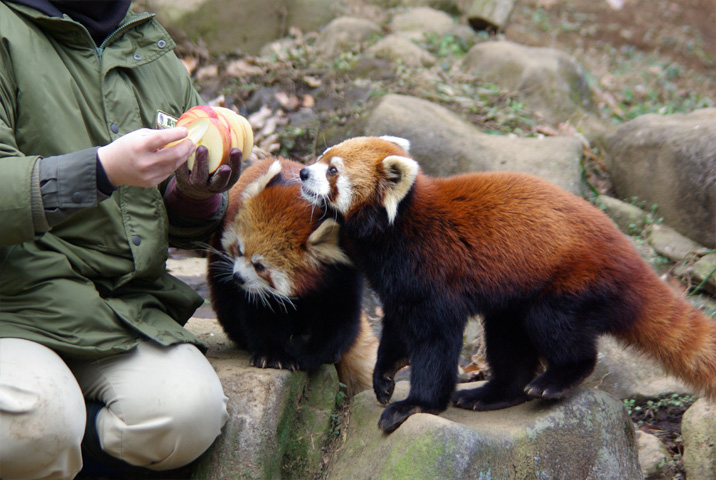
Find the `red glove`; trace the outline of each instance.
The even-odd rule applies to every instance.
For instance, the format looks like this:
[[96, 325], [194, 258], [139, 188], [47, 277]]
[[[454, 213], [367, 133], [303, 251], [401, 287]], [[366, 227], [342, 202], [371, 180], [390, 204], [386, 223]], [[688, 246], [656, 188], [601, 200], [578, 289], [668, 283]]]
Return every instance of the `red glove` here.
[[165, 190], [164, 197], [168, 207], [178, 214], [196, 218], [204, 218], [213, 215], [221, 204], [221, 198], [219, 194], [228, 190], [234, 185], [240, 176], [242, 155], [241, 150], [235, 148], [230, 151], [229, 162], [218, 167], [212, 175], [208, 173], [208, 149], [204, 146], [199, 146], [196, 150], [193, 168], [190, 172], [186, 162], [179, 167]]

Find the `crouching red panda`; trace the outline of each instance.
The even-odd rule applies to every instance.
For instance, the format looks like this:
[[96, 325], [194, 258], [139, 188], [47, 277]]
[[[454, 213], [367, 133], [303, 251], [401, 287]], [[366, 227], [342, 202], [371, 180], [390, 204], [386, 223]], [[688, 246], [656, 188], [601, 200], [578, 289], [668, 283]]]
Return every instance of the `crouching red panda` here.
[[[395, 370], [409, 363], [411, 388], [408, 399], [386, 406], [378, 425], [390, 433], [415, 412], [440, 413], [453, 400], [458, 407], [477, 410], [497, 409], [519, 404], [532, 398], [557, 399], [564, 397], [592, 372], [597, 358], [597, 337], [610, 333], [658, 360], [670, 372], [713, 399], [716, 395], [716, 322], [671, 292], [604, 213], [584, 200], [532, 175], [507, 172], [470, 173], [447, 178], [432, 178], [423, 174], [408, 153], [409, 144], [404, 139], [360, 137], [347, 140], [325, 151], [314, 164], [301, 170], [303, 196], [316, 205], [334, 208], [348, 239], [347, 250], [356, 265], [360, 266], [383, 303], [384, 319], [373, 383], [377, 400], [386, 404], [392, 396]], [[492, 372], [491, 379], [481, 387], [455, 392], [457, 366], [467, 317], [478, 314], [483, 315], [487, 356]], [[547, 369], [536, 377], [541, 358], [546, 361]]]
[[211, 301], [219, 322], [230, 338], [253, 355], [250, 361], [253, 366], [313, 371], [323, 363], [336, 363], [340, 380], [351, 394], [370, 387], [378, 342], [368, 322], [361, 314], [362, 277], [342, 250], [338, 224], [324, 212], [301, 198], [298, 174], [303, 164], [285, 159], [268, 159], [246, 169], [229, 193], [229, 205], [220, 230], [212, 237], [208, 260], [208, 279]]

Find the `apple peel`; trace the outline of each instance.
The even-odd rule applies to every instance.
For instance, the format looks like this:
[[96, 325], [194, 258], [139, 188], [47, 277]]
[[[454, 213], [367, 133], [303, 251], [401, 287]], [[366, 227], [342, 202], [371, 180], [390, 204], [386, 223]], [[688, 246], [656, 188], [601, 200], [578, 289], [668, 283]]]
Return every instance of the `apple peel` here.
[[[186, 138], [172, 143], [166, 146], [173, 145], [187, 139], [191, 140], [197, 147], [203, 145], [208, 149], [208, 167], [209, 173], [214, 173], [219, 166], [228, 162], [232, 148], [237, 148], [241, 150], [243, 159], [247, 160], [253, 148], [254, 140], [253, 130], [247, 119], [230, 109], [223, 107], [215, 107], [200, 105], [191, 108], [182, 114], [176, 122], [176, 126], [182, 126], [188, 129], [188, 134]], [[187, 166], [191, 171], [195, 162], [195, 156], [193, 152], [187, 160]]]

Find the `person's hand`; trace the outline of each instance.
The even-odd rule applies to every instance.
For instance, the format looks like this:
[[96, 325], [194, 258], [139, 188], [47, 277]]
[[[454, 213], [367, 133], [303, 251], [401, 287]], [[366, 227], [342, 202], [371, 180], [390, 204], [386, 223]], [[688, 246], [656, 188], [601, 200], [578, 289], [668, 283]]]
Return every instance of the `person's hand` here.
[[196, 148], [193, 168], [190, 172], [186, 163], [180, 165], [175, 174], [176, 188], [186, 197], [197, 200], [202, 200], [223, 192], [231, 188], [239, 178], [241, 170], [242, 151], [236, 148], [231, 149], [228, 163], [220, 166], [212, 175], [208, 170], [208, 149], [203, 145]]
[[135, 186], [148, 188], [156, 186], [167, 178], [176, 170], [184, 164], [196, 147], [191, 141], [183, 141], [170, 147], [161, 148], [170, 143], [185, 138], [188, 130], [182, 126], [163, 130], [141, 129], [128, 133], [109, 144], [99, 148], [97, 154], [110, 182], [116, 187], [123, 185]]

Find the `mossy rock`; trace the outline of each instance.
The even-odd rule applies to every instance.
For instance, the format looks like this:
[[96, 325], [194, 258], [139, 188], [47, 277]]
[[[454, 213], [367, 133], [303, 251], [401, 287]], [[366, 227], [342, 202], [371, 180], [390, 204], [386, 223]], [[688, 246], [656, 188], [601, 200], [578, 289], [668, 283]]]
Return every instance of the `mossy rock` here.
[[[345, 447], [339, 453], [327, 475], [333, 480], [389, 479], [394, 480], [409, 479], [413, 480], [442, 478], [461, 479], [577, 479], [618, 478], [624, 480], [641, 478], [634, 438], [634, 428], [621, 402], [604, 392], [582, 388], [561, 402], [534, 401], [513, 408], [490, 412], [474, 412], [453, 408], [440, 415], [418, 414], [412, 416], [392, 434], [387, 435], [378, 429], [377, 422], [383, 407], [377, 403], [372, 392], [364, 392], [355, 398]], [[407, 392], [407, 382], [398, 382], [395, 399], [404, 398]]]

